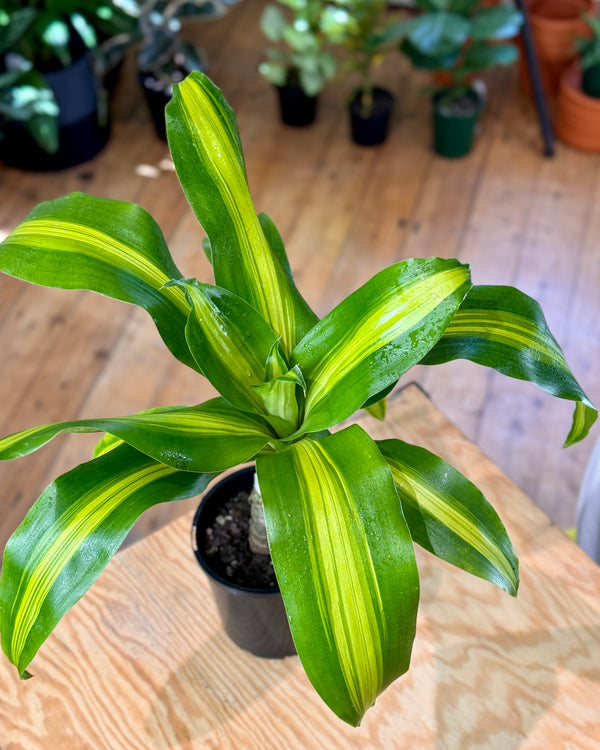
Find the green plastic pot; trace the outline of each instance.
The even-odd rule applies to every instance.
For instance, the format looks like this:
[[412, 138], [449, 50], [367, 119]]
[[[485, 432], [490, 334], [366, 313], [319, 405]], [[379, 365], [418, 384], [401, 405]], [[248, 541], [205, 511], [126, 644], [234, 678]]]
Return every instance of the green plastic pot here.
[[591, 97], [600, 98], [600, 64], [596, 64], [584, 70], [582, 76], [582, 89], [585, 94]]
[[434, 138], [434, 149], [436, 153], [447, 158], [457, 158], [468, 154], [471, 150], [475, 126], [482, 108], [483, 102], [480, 96], [472, 89], [458, 99], [452, 99], [448, 89], [436, 93], [433, 98]]

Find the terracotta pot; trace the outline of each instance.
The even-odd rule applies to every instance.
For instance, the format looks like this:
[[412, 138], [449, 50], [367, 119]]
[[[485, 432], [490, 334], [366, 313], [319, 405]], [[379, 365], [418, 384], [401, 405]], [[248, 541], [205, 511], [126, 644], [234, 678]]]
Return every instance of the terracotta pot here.
[[582, 150], [595, 152], [600, 151], [600, 99], [586, 95], [582, 90], [581, 81], [581, 71], [577, 62], [565, 70], [561, 78], [559, 93], [557, 103], [555, 127], [556, 135], [567, 144]]
[[[529, 0], [527, 7], [533, 39], [538, 59], [543, 86], [547, 96], [555, 96], [559, 90], [561, 74], [577, 54], [574, 44], [577, 37], [588, 36], [592, 33], [580, 16], [584, 13], [591, 13], [593, 9], [593, 0]], [[521, 54], [520, 71], [520, 80], [523, 90], [530, 94], [532, 90], [524, 54]]]

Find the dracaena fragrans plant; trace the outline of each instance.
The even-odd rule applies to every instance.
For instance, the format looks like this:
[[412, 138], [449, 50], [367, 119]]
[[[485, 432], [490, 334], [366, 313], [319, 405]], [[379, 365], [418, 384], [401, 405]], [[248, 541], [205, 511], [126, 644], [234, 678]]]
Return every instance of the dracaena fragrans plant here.
[[156, 222], [137, 205], [75, 194], [39, 205], [0, 245], [0, 267], [8, 273], [35, 283], [67, 288], [87, 288], [146, 308], [173, 355], [213, 383], [222, 395], [196, 406], [163, 408], [130, 416], [74, 421], [31, 428], [0, 440], [0, 458], [9, 459], [34, 451], [61, 432], [106, 432], [95, 458], [60, 477], [47, 488], [7, 544], [0, 585], [2, 647], [21, 675], [63, 614], [83, 595], [119, 546], [135, 519], [150, 505], [198, 494], [222, 470], [255, 459], [271, 554], [299, 657], [316, 690], [337, 715], [355, 726], [380, 692], [409, 667], [419, 595], [414, 543], [515, 595], [518, 585], [518, 562], [501, 520], [477, 488], [437, 456], [399, 440], [375, 441], [357, 424], [329, 431], [364, 405], [372, 409], [414, 363], [437, 364], [461, 357], [535, 383], [552, 394], [577, 402], [568, 445], [584, 437], [597, 413], [575, 380], [536, 303], [512, 287], [472, 286], [468, 267], [452, 259], [409, 259], [381, 271], [319, 321], [295, 286], [281, 238], [268, 216], [255, 214], [248, 187], [236, 120], [221, 93], [203, 74], [193, 74], [177, 86], [167, 112], [169, 145], [184, 192], [209, 238], [215, 285], [183, 277], [173, 262]]

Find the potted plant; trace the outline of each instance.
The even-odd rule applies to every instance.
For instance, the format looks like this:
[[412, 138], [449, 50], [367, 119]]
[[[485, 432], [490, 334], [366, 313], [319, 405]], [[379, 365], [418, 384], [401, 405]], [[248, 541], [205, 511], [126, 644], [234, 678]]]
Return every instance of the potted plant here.
[[[11, 70], [0, 72], [0, 123], [21, 123], [27, 130], [36, 144], [49, 153], [55, 153], [58, 148], [58, 126], [57, 121], [59, 109], [53, 93], [40, 74], [32, 69], [31, 63], [20, 57]], [[32, 21], [36, 11], [31, 8], [23, 8], [10, 14], [5, 11], [0, 11], [0, 60], [16, 42]], [[0, 128], [0, 141], [4, 135]]]
[[[552, 97], [557, 95], [560, 84], [561, 75], [578, 54], [573, 44], [575, 39], [589, 34], [590, 30], [582, 16], [593, 13], [594, 0], [527, 0], [527, 12], [545, 94]], [[521, 87], [527, 92], [531, 91], [528, 69], [522, 64], [520, 70]]]
[[34, 427], [0, 440], [0, 459], [11, 459], [36, 450], [61, 432], [106, 432], [95, 458], [58, 478], [40, 497], [6, 545], [0, 584], [0, 626], [3, 649], [21, 676], [60, 618], [92, 585], [141, 511], [157, 503], [196, 495], [220, 472], [255, 459], [269, 549], [297, 653], [317, 692], [341, 719], [355, 726], [381, 690], [408, 669], [420, 590], [412, 543], [416, 542], [440, 557], [516, 595], [518, 583], [517, 559], [502, 522], [480, 492], [446, 462], [423, 449], [397, 440], [375, 441], [357, 424], [332, 430], [363, 406], [381, 412], [381, 399], [414, 363], [433, 365], [463, 357], [533, 383], [555, 395], [575, 402], [574, 420], [565, 445], [582, 439], [598, 415], [571, 373], [537, 303], [512, 287], [472, 286], [468, 267], [453, 259], [421, 258], [399, 262], [376, 274], [319, 321], [295, 286], [282, 240], [271, 220], [252, 206], [235, 117], [219, 90], [202, 74], [192, 74], [176, 87], [167, 111], [167, 130], [172, 157], [185, 194], [208, 235], [215, 285], [184, 277], [174, 264], [158, 226], [144, 210], [134, 204], [75, 194], [39, 205], [0, 245], [0, 270], [28, 281], [62, 288], [86, 288], [144, 307], [152, 317], [166, 345], [177, 358], [213, 383], [222, 395], [197, 406], [160, 408], [132, 416], [82, 420]]
[[245, 467], [220, 480], [206, 493], [196, 512], [192, 528], [192, 544], [197, 560], [207, 575], [225, 632], [235, 644], [257, 656], [267, 658], [282, 658], [296, 653], [283, 601], [277, 582], [269, 550], [255, 467]]
[[511, 65], [518, 57], [518, 48], [507, 40], [517, 35], [522, 19], [521, 13], [507, 6], [487, 6], [476, 0], [449, 0], [439, 9], [426, 0], [416, 0], [423, 12], [403, 24], [404, 36], [401, 48], [417, 68], [444, 73], [443, 84], [433, 93], [434, 149], [438, 154], [452, 158], [463, 156], [471, 150], [474, 130], [484, 103], [483, 95], [473, 83], [474, 76], [481, 71], [499, 65]]
[[582, 72], [582, 90], [588, 96], [595, 98], [600, 98], [600, 20], [597, 16], [585, 15], [583, 18], [589, 29], [590, 35], [579, 38], [576, 42], [576, 47]]
[[340, 45], [344, 51], [344, 70], [358, 75], [360, 81], [349, 102], [351, 132], [354, 142], [363, 146], [377, 145], [385, 141], [395, 100], [393, 94], [385, 88], [374, 85], [374, 68], [383, 62], [385, 55], [393, 43], [400, 38], [401, 30], [396, 24], [397, 16], [389, 14], [388, 3], [384, 0], [331, 0], [324, 11], [321, 26], [327, 37], [333, 44]]
[[556, 133], [565, 143], [582, 150], [594, 152], [600, 151], [600, 19], [593, 16], [584, 16], [582, 20], [587, 24], [587, 34], [578, 38], [575, 45], [578, 57], [562, 72], [557, 99], [555, 122]]
[[109, 0], [87, 0], [83, 3], [72, 0], [6, 0], [0, 14], [0, 34], [4, 39], [0, 62], [3, 103], [0, 126], [4, 137], [0, 146], [0, 155], [6, 163], [23, 168], [39, 170], [64, 168], [90, 159], [105, 145], [109, 132], [107, 111], [99, 91], [98, 79], [94, 67], [94, 57], [97, 53], [99, 34], [109, 36], [120, 28], [119, 23], [124, 14]]
[[105, 70], [105, 76], [116, 70], [122, 61], [127, 49], [138, 43], [137, 58], [138, 79], [142, 88], [157, 135], [166, 141], [165, 106], [170, 100], [174, 83], [181, 82], [190, 72], [205, 72], [208, 66], [203, 50], [183, 37], [183, 24], [194, 20], [221, 17], [237, 0], [142, 0], [138, 4], [137, 0], [123, 7], [132, 22], [129, 28], [107, 40], [101, 49]]
[[299, 127], [307, 125], [314, 121], [317, 109], [318, 96], [327, 82], [334, 78], [336, 70], [336, 59], [325, 47], [325, 37], [320, 27], [322, 16], [327, 4], [324, 0], [278, 0], [280, 4], [288, 7], [292, 13], [291, 19], [287, 17], [281, 7], [272, 4], [265, 7], [261, 20], [261, 29], [269, 41], [277, 45], [266, 50], [267, 59], [260, 64], [259, 71], [277, 90], [281, 119], [286, 124]]

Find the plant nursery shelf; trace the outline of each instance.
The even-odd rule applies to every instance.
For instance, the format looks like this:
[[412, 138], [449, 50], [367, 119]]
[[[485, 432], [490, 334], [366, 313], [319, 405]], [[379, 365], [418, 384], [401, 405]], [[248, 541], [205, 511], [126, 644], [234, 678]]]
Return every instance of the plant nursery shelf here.
[[421, 748], [584, 748], [599, 747], [598, 710], [600, 703], [600, 569], [542, 514], [433, 404], [417, 386], [409, 385], [392, 399], [385, 423], [369, 422], [369, 429], [377, 438], [400, 437], [436, 452], [476, 482], [500, 513], [520, 555], [522, 583], [516, 600], [494, 587], [420, 553], [418, 560], [422, 574], [421, 606], [411, 670], [384, 693], [358, 729], [349, 728], [328, 711], [308, 683], [297, 657], [269, 661], [257, 659], [238, 649], [224, 636], [206, 581], [189, 547], [190, 514], [117, 554], [95, 586], [64, 619], [33, 664], [34, 679], [22, 683], [5, 660], [0, 665], [0, 747], [12, 750], [78, 750], [82, 748], [180, 748], [267, 749]]

